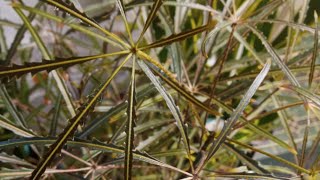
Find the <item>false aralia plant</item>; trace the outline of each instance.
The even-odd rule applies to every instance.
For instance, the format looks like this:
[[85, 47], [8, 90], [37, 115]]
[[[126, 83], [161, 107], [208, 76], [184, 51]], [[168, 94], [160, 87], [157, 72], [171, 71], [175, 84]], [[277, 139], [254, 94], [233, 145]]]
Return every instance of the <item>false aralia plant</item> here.
[[[105, 179], [111, 178], [130, 179], [217, 179], [221, 178], [272, 179], [289, 179], [303, 177], [317, 179], [319, 170], [319, 116], [320, 99], [318, 93], [318, 17], [316, 12], [311, 16], [309, 6], [313, 1], [306, 0], [299, 2], [278, 0], [266, 1], [234, 0], [208, 1], [176, 1], [154, 0], [128, 1], [120, 0], [89, 2], [77, 0], [42, 0], [35, 3], [12, 0], [5, 5], [22, 21], [17, 23], [6, 19], [0, 19], [0, 43], [1, 47], [0, 88], [1, 166], [0, 179], [24, 178], [37, 179], [49, 178], [54, 179], [76, 178]], [[11, 43], [7, 43], [8, 28], [17, 32]]]

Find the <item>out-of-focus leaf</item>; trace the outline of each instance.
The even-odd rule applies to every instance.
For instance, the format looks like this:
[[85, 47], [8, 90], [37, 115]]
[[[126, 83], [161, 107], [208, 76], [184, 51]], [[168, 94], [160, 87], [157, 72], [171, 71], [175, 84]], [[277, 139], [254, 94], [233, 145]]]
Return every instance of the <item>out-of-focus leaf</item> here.
[[12, 102], [10, 97], [5, 86], [1, 84], [0, 85], [0, 95], [5, 105], [5, 106], [9, 112], [11, 116], [12, 116], [15, 123], [22, 127], [26, 127], [27, 124], [26, 123], [23, 117]]
[[311, 172], [311, 171], [299, 166], [299, 165], [296, 164], [284, 159], [280, 157], [267, 152], [261, 150], [248, 145], [235, 140], [229, 139], [228, 140], [228, 141], [246, 148], [251, 149], [251, 150], [265, 155], [275, 160], [285, 164], [295, 169], [305, 173], [310, 174]]
[[60, 94], [56, 102], [54, 110], [55, 110], [53, 118], [51, 124], [50, 129], [50, 133], [49, 131], [50, 136], [54, 137], [56, 136], [56, 132], [58, 123], [59, 113], [60, 115], [61, 103], [62, 97]]
[[23, 137], [33, 137], [34, 135], [33, 133], [27, 130], [12, 123], [5, 117], [1, 115], [0, 116], [0, 127], [4, 128], [11, 131], [15, 134], [19, 135]]
[[11, 155], [11, 156], [5, 153], [0, 153], [0, 160], [2, 163], [6, 163], [18, 165], [27, 166], [33, 168], [34, 168], [34, 165], [22, 159], [20, 159], [20, 158], [13, 155]]
[[296, 86], [289, 85], [291, 86], [285, 86], [283, 87], [288, 88], [294, 91], [310, 100], [319, 108], [320, 108], [320, 97], [317, 95], [304, 88]]
[[289, 178], [273, 176], [274, 175], [263, 175], [255, 173], [249, 173], [243, 172], [245, 173], [217, 173], [211, 174], [205, 177], [209, 179], [211, 178], [215, 178], [214, 179], [220, 178], [225, 179], [223, 178], [230, 179], [228, 178], [235, 179], [259, 179], [276, 180], [289, 180]]

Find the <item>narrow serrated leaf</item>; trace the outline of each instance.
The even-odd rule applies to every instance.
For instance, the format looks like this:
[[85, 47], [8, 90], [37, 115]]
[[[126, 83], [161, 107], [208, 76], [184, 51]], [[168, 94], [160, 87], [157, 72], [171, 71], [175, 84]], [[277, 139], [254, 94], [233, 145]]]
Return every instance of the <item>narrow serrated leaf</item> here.
[[28, 73], [30, 73], [33, 75], [41, 71], [45, 71], [49, 72], [58, 68], [64, 67], [65, 68], [69, 67], [73, 65], [82, 63], [100, 58], [105, 58], [110, 56], [127, 54], [130, 52], [128, 51], [121, 51], [119, 52], [118, 52], [107, 54], [98, 55], [81, 57], [63, 58], [57, 58], [54, 60], [44, 60], [41, 62], [27, 62], [23, 65], [18, 65], [14, 64], [10, 66], [0, 66], [0, 80], [3, 81], [7, 81], [12, 78], [15, 77], [19, 78], [19, 77]]
[[136, 44], [140, 44], [139, 43], [141, 40], [143, 36], [151, 24], [151, 23], [156, 16], [156, 14], [159, 9], [163, 3], [163, 0], [155, 0], [152, 7], [150, 12], [146, 21], [143, 29], [140, 35]]
[[125, 156], [125, 166], [124, 179], [128, 179], [127, 180], [131, 179], [132, 175], [132, 165], [133, 153], [132, 155], [133, 149], [134, 134], [134, 130], [136, 115], [136, 107], [135, 88], [135, 80], [136, 82], [135, 68], [136, 58], [134, 54], [132, 61], [132, 63], [131, 84], [129, 90], [127, 113], [128, 119], [127, 118], [126, 129], [127, 138], [126, 136]]
[[128, 60], [131, 56], [131, 54], [129, 54], [126, 58], [114, 71], [106, 81], [99, 89], [95, 90], [94, 94], [88, 98], [90, 98], [80, 109], [80, 111], [76, 116], [69, 120], [69, 123], [62, 133], [59, 136], [55, 143], [50, 146], [50, 149], [39, 163], [36, 168], [33, 172], [31, 178], [36, 179], [40, 179], [41, 175], [42, 175], [46, 168], [55, 156], [61, 149], [62, 148], [69, 137], [73, 136], [74, 133], [76, 129], [82, 120], [86, 117], [89, 112], [93, 110], [95, 104], [98, 100], [99, 98], [107, 87], [115, 76], [120, 70], [123, 66]]
[[171, 44], [172, 43], [184, 40], [185, 39], [193, 36], [199, 33], [212, 29], [216, 25], [216, 21], [211, 21], [213, 22], [209, 23], [206, 25], [193, 29], [183, 32], [177, 34], [173, 34], [166, 38], [160, 40], [148, 45], [140, 47], [139, 49], [141, 50], [145, 50], [153, 48], [160, 47]]
[[61, 0], [42, 0], [42, 1], [54, 6], [59, 9], [66, 12], [75, 17], [79, 19], [85, 23], [98, 29], [102, 32], [109, 36], [124, 46], [128, 48], [130, 47], [130, 46], [114, 34], [108, 31], [104, 28], [102, 27], [93, 20], [87, 16], [84, 12], [79, 11], [73, 4], [67, 4], [65, 3]]

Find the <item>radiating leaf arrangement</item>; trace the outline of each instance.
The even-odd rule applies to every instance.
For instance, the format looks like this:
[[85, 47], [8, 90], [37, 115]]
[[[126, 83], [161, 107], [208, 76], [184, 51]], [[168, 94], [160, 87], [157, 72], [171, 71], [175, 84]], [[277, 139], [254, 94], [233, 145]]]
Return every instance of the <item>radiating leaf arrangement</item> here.
[[[81, 3], [77, 0], [42, 0], [34, 6], [25, 1], [12, 1], [9, 5], [20, 18], [22, 23], [14, 23], [0, 17], [0, 55], [2, 62], [0, 68], [0, 102], [1, 164], [0, 179], [24, 178], [37, 179], [63, 179], [70, 178], [93, 179], [199, 179], [239, 178], [248, 179], [290, 179], [300, 177], [315, 179], [319, 176], [319, 136], [320, 103], [318, 81], [318, 39], [319, 29], [317, 12], [312, 16], [308, 15], [308, 2], [300, 4], [293, 1], [202, 1], [131, 1], [119, 0]], [[6, 27], [18, 29], [11, 45], [6, 39]], [[271, 13], [286, 13], [292, 19], [272, 19]], [[284, 32], [270, 35], [270, 29]], [[291, 11], [282, 11], [286, 7], [291, 7]], [[295, 15], [300, 18], [295, 23]], [[25, 46], [23, 39], [28, 39]]]

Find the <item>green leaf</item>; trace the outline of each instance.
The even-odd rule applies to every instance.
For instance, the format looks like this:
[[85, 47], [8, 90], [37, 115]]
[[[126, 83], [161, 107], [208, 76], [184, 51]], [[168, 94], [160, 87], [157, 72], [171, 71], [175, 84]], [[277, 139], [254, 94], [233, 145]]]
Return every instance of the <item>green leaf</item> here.
[[140, 41], [150, 25], [151, 25], [151, 23], [156, 16], [156, 14], [158, 10], [161, 6], [163, 2], [163, 0], [155, 0], [153, 4], [152, 8], [145, 23], [144, 27], [140, 35], [136, 44], [139, 44]]
[[260, 85], [263, 81], [270, 69], [271, 63], [272, 62], [268, 61], [263, 68], [260, 73], [255, 79], [254, 81], [244, 96], [241, 100], [234, 112], [232, 113], [230, 118], [229, 119], [225, 124], [221, 132], [218, 136], [217, 138], [209, 149], [208, 154], [206, 161], [208, 161], [216, 152], [220, 147], [221, 145], [232, 130], [232, 127], [242, 114], [245, 108], [249, 103], [250, 100], [257, 90]]
[[110, 76], [108, 79], [91, 97], [89, 96], [90, 99], [81, 107], [79, 112], [76, 116], [69, 120], [69, 123], [62, 133], [59, 136], [55, 143], [50, 146], [50, 149], [42, 159], [37, 166], [37, 167], [33, 172], [31, 178], [35, 179], [39, 179], [45, 170], [46, 168], [53, 159], [56, 154], [60, 151], [69, 137], [73, 136], [74, 133], [76, 129], [82, 120], [86, 117], [88, 113], [92, 111], [95, 104], [98, 100], [99, 98], [107, 87], [115, 76], [129, 59], [132, 55], [130, 53], [126, 58], [114, 71]]
[[216, 25], [216, 21], [212, 21], [214, 22], [209, 23], [206, 25], [193, 29], [183, 32], [177, 34], [173, 34], [166, 38], [160, 40], [148, 45], [140, 47], [139, 49], [141, 50], [145, 50], [153, 48], [160, 47], [176, 42], [181, 41], [185, 39], [193, 36], [199, 33], [212, 29]]
[[135, 68], [136, 58], [134, 54], [132, 62], [132, 67], [131, 82], [128, 99], [127, 115], [128, 117], [126, 125], [126, 130], [127, 138], [126, 136], [125, 156], [125, 167], [124, 178], [127, 179], [131, 179], [132, 175], [132, 156], [134, 136], [134, 129], [136, 117], [136, 107], [135, 88], [135, 77], [136, 79], [135, 72]]

